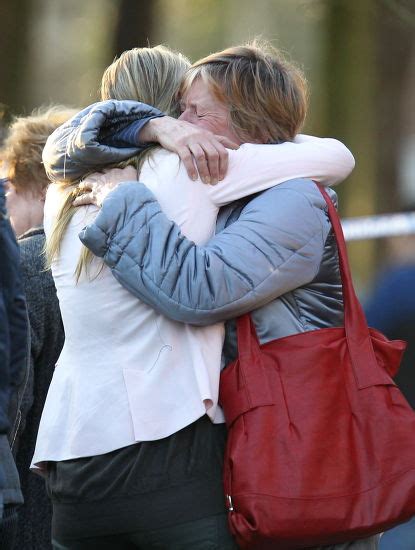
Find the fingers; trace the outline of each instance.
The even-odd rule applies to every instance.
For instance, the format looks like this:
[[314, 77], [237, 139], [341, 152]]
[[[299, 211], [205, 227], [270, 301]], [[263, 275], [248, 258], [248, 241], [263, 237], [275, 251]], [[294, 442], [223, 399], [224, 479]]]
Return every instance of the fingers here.
[[215, 185], [225, 177], [228, 167], [228, 151], [213, 135], [212, 138], [203, 140], [194, 145], [189, 145], [189, 149], [193, 156], [199, 176], [204, 183]]
[[225, 148], [230, 149], [237, 150], [240, 146], [240, 144], [229, 139], [229, 138], [219, 135], [215, 135], [215, 137]]
[[182, 147], [177, 152], [183, 163], [190, 178], [195, 181], [198, 177], [206, 184], [216, 184], [225, 177], [228, 166], [228, 152], [223, 144], [213, 136], [208, 139], [200, 139], [193, 143], [189, 143], [186, 147]]
[[96, 200], [95, 196], [93, 192], [90, 192], [77, 196], [73, 202], [74, 207], [75, 206], [80, 206], [92, 204], [96, 204]]
[[234, 150], [239, 148], [239, 144], [230, 140], [230, 139], [223, 136], [215, 135], [215, 137], [219, 144], [218, 151], [219, 149], [219, 182], [225, 178], [228, 168], [229, 162], [229, 155], [227, 149], [232, 149]]
[[208, 143], [203, 145], [202, 146], [205, 156], [205, 160], [209, 173], [209, 177], [210, 181], [206, 182], [215, 186], [221, 178], [222, 180], [220, 168], [221, 164], [221, 158], [227, 162], [228, 154], [225, 148], [220, 144], [213, 140], [212, 143]]
[[177, 153], [179, 157], [183, 163], [190, 179], [194, 181], [198, 179], [198, 171], [196, 167], [194, 162], [194, 158], [191, 152], [187, 146], [177, 149]]
[[195, 180], [200, 176], [203, 182], [214, 184], [221, 180], [225, 177], [228, 167], [228, 149], [237, 149], [239, 145], [228, 138], [215, 135], [210, 131], [184, 121], [176, 120], [166, 116], [151, 120], [144, 129], [154, 127], [151, 133], [151, 140], [159, 142], [162, 147], [178, 154], [185, 167], [190, 179]]
[[223, 180], [226, 175], [228, 169], [229, 155], [227, 150], [224, 144], [218, 139], [218, 135], [214, 137], [218, 140], [216, 146], [218, 153], [218, 179], [219, 181]]
[[86, 181], [82, 181], [78, 184], [77, 188], [82, 191], [85, 192], [89, 192], [93, 190], [93, 188], [92, 183], [90, 183]]
[[211, 165], [210, 167], [209, 163], [213, 159], [210, 159], [208, 154], [205, 151], [204, 147], [209, 150], [209, 146], [205, 144], [203, 148], [200, 144], [189, 145], [190, 152], [192, 153], [200, 178], [204, 183], [209, 184], [212, 182], [212, 179], [210, 171]]

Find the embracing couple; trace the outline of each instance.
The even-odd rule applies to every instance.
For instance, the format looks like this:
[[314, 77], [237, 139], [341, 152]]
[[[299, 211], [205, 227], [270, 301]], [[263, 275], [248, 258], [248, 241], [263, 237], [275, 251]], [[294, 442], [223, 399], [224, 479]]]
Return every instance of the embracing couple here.
[[[213, 54], [191, 65], [185, 57], [160, 46], [127, 51], [103, 73], [101, 101], [80, 112], [51, 136], [44, 151], [44, 163], [54, 183], [49, 187], [45, 208], [46, 256], [56, 284], [65, 331], [65, 345], [57, 365], [42, 416], [32, 468], [44, 474], [53, 506], [53, 545], [60, 549], [211, 549], [237, 548], [228, 528], [222, 485], [222, 466], [226, 432], [218, 397], [220, 370], [236, 357], [235, 318], [250, 311], [261, 342], [343, 323], [343, 304], [336, 246], [323, 197], [312, 180], [328, 186], [344, 180], [355, 166], [352, 154], [339, 141], [299, 135], [307, 111], [307, 92], [303, 74], [268, 45], [250, 44]], [[326, 548], [364, 550], [377, 548], [377, 537]]]

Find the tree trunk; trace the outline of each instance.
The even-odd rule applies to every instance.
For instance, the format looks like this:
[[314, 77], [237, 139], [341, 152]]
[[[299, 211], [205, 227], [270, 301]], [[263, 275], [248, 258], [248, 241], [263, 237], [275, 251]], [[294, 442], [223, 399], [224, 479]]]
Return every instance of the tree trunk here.
[[405, 100], [411, 62], [415, 47], [415, 9], [412, 21], [399, 16], [399, 12], [394, 11], [399, 7], [406, 4], [393, 0], [384, 0], [379, 9], [377, 20], [377, 63], [379, 68], [378, 89], [376, 94], [378, 167], [379, 178], [376, 184], [376, 192], [378, 211], [385, 212], [395, 211], [403, 206], [400, 200], [398, 185], [400, 155], [406, 135], [407, 104]]
[[140, 47], [153, 46], [152, 42], [153, 36], [154, 22], [157, 5], [156, 0], [121, 0], [118, 12], [118, 19], [115, 32], [114, 43], [114, 55], [118, 56], [124, 51], [136, 47]]
[[23, 109], [30, 92], [30, 88], [26, 84], [26, 72], [28, 57], [28, 31], [32, 16], [31, 8], [32, 4], [30, 0], [1, 0], [0, 11], [0, 101], [4, 108], [9, 109], [15, 113], [21, 113]]
[[[375, 105], [377, 74], [374, 17], [377, 8], [374, 0], [366, 0], [362, 2], [342, 0], [331, 0], [327, 6], [327, 63], [326, 67], [327, 89], [327, 135], [333, 135], [344, 141], [354, 154], [356, 159], [356, 168], [346, 184], [340, 187], [340, 210], [343, 216], [355, 216], [373, 214], [377, 195], [378, 153], [379, 138], [376, 129], [376, 119], [378, 115]], [[349, 247], [350, 257], [357, 284], [363, 286], [371, 275], [375, 258], [375, 241], [363, 241]]]

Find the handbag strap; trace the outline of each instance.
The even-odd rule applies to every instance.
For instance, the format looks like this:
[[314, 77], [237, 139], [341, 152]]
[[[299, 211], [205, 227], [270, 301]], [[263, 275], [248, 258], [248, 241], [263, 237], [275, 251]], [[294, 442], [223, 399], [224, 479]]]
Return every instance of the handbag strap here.
[[356, 295], [353, 284], [344, 235], [338, 213], [326, 190], [321, 185], [317, 185], [327, 205], [329, 218], [332, 225], [337, 244], [343, 296], [344, 312], [344, 323], [349, 352], [358, 387], [362, 389], [378, 383], [385, 383], [385, 374], [378, 366], [373, 348], [369, 330], [363, 309]]
[[[328, 214], [333, 230], [337, 244], [344, 305], [344, 325], [348, 348], [357, 385], [361, 389], [377, 384], [386, 383], [386, 373], [379, 369], [372, 345], [370, 333], [363, 310], [354, 290], [345, 241], [338, 213], [326, 190], [321, 185], [317, 185], [328, 207]], [[249, 314], [246, 314], [237, 319], [238, 355], [240, 359], [250, 354], [253, 347], [259, 346], [257, 334]], [[244, 371], [249, 370], [248, 361], [244, 361]]]

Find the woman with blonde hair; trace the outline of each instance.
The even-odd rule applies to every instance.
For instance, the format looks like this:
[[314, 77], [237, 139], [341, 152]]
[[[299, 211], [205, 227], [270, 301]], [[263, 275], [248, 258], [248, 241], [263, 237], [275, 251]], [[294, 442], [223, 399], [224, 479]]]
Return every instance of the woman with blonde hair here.
[[[265, 136], [246, 134], [256, 145], [246, 142], [237, 150], [229, 152], [229, 168], [224, 180], [214, 187], [190, 179], [178, 156], [161, 148], [145, 152], [116, 168], [113, 164], [126, 156], [107, 145], [97, 145], [96, 136], [108, 133], [108, 127], [98, 125], [115, 114], [115, 124], [134, 115], [142, 120], [149, 115], [154, 118], [144, 127], [154, 138], [154, 123], [164, 120], [173, 129], [175, 121], [156, 110], [127, 100], [147, 100], [150, 104], [176, 115], [179, 104], [170, 98], [170, 108], [161, 103], [165, 83], [175, 81], [177, 92], [187, 69], [175, 70], [184, 57], [159, 47], [132, 50], [123, 54], [104, 74], [103, 99], [112, 98], [80, 113], [51, 138], [46, 156], [60, 163], [60, 154], [52, 144], [64, 143], [64, 170], [57, 179], [74, 177], [80, 170], [86, 173], [97, 167], [97, 159], [106, 157], [106, 170], [89, 175], [80, 183], [65, 182], [50, 188], [46, 203], [47, 252], [57, 287], [66, 334], [65, 346], [57, 366], [41, 422], [32, 468], [47, 470], [47, 482], [54, 508], [53, 538], [56, 548], [167, 548], [172, 549], [235, 548], [227, 528], [221, 480], [221, 470], [225, 434], [222, 411], [218, 405], [218, 387], [224, 331], [223, 322], [200, 327], [177, 323], [134, 297], [113, 278], [111, 270], [98, 259], [83, 255], [78, 233], [86, 226], [110, 245], [97, 222], [108, 206], [111, 229], [126, 228], [131, 241], [157, 221], [159, 210], [155, 195], [168, 216], [179, 224], [182, 232], [200, 246], [213, 237], [219, 207], [279, 184], [291, 178], [312, 177], [328, 185], [346, 177], [355, 164], [349, 151], [336, 140], [300, 137], [299, 142], [276, 145], [258, 144]], [[293, 140], [304, 120], [306, 103], [305, 86], [300, 74], [288, 64], [270, 68], [270, 73], [277, 69], [286, 80], [288, 93], [281, 93], [281, 117], [268, 127]], [[202, 146], [215, 148], [224, 141], [215, 134], [225, 135], [226, 143], [243, 142], [232, 129], [223, 110], [217, 113], [214, 98], [208, 96], [200, 110], [186, 92], [182, 99], [202, 121], [215, 111], [217, 133], [199, 130], [200, 144], [191, 143], [189, 150], [198, 155]], [[152, 240], [150, 256], [141, 256], [146, 268], [156, 267], [169, 252], [166, 243], [159, 248]], [[78, 196], [90, 188], [98, 202], [114, 187], [100, 214], [95, 204], [73, 210], [75, 205], [91, 199]], [[327, 233], [327, 222], [321, 206], [312, 208], [322, 235]], [[142, 189], [142, 180], [149, 194], [148, 202], [134, 201]], [[119, 250], [104, 262], [113, 266], [123, 251]], [[303, 184], [300, 179], [292, 184], [295, 193], [301, 196]], [[119, 196], [128, 215], [117, 217]], [[87, 152], [88, 160], [74, 161], [80, 150]], [[132, 278], [138, 273], [135, 257], [131, 256]], [[303, 270], [309, 275], [316, 270], [315, 260]], [[266, 92], [271, 99], [278, 77]], [[191, 125], [177, 122], [177, 133]], [[141, 69], [131, 73], [130, 61]], [[305, 251], [321, 259], [321, 252]], [[160, 237], [166, 236], [163, 221]], [[265, 301], [258, 295], [257, 307]], [[251, 298], [247, 308], [256, 307]], [[190, 290], [194, 281], [186, 281]]]

